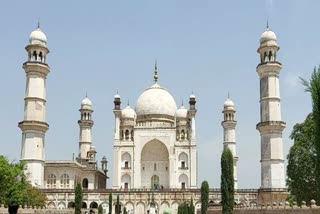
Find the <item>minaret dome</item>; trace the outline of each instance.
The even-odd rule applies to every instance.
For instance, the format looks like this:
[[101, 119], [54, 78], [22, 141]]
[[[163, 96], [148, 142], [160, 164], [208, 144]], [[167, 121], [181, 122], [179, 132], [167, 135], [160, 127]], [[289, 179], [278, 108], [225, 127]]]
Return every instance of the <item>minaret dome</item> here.
[[81, 104], [81, 109], [86, 110], [92, 110], [92, 103], [90, 99], [86, 96], [82, 101]]
[[233, 101], [229, 98], [227, 98], [227, 99], [224, 103], [224, 110], [235, 110]]
[[42, 46], [46, 47], [47, 43], [47, 38], [45, 34], [39, 27], [39, 26], [33, 31], [32, 31], [29, 37], [29, 44], [32, 45], [42, 45]]
[[261, 35], [260, 40], [260, 44], [261, 44], [268, 42], [274, 42], [277, 46], [277, 39], [276, 35], [273, 31], [268, 28], [266, 28], [266, 29]]

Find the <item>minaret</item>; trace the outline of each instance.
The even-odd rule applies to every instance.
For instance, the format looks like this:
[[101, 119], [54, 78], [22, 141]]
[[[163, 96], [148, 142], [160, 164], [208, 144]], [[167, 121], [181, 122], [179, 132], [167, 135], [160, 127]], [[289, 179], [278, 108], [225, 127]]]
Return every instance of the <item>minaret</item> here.
[[23, 65], [26, 75], [26, 87], [24, 103], [24, 120], [19, 123], [19, 126], [22, 131], [21, 160], [25, 162], [26, 166], [26, 174], [29, 180], [32, 185], [41, 188], [45, 186], [43, 185], [44, 179], [45, 144], [45, 134], [49, 127], [45, 120], [46, 98], [46, 78], [49, 72], [49, 67], [46, 63], [46, 56], [49, 52], [47, 45], [47, 39], [45, 35], [38, 26], [30, 35], [29, 43], [25, 48], [28, 54], [28, 60]]
[[229, 148], [232, 153], [233, 157], [234, 175], [234, 189], [238, 189], [237, 169], [237, 163], [238, 159], [236, 151], [236, 144], [235, 129], [237, 122], [235, 119], [235, 110], [233, 101], [229, 98], [225, 101], [224, 106], [224, 108], [222, 112], [224, 116], [224, 120], [221, 123], [224, 129], [224, 148]]
[[279, 49], [276, 36], [274, 32], [270, 30], [267, 25], [266, 29], [262, 34], [260, 40], [260, 45], [257, 51], [260, 55], [260, 63], [257, 67], [257, 72], [260, 79], [260, 123], [255, 127], [259, 130], [261, 138], [261, 191], [272, 191], [276, 189], [286, 188], [285, 179], [285, 173], [283, 151], [282, 133], [285, 127], [285, 122], [283, 122], [281, 118], [280, 97], [279, 75], [282, 67], [281, 64], [277, 60], [277, 52]]
[[80, 113], [80, 120], [78, 120], [79, 128], [80, 126], [79, 146], [79, 152], [78, 161], [83, 164], [89, 160], [89, 153], [91, 149], [92, 145], [92, 127], [94, 123], [92, 120], [92, 115], [93, 111], [92, 107], [92, 103], [88, 97], [87, 96], [82, 100], [81, 104]]
[[190, 188], [197, 188], [197, 158], [196, 139], [196, 129], [195, 118], [197, 110], [196, 107], [196, 98], [194, 94], [192, 93], [189, 98], [189, 105], [188, 116], [190, 120], [191, 133], [190, 136], [190, 159], [191, 161], [192, 159], [190, 172], [191, 176], [191, 181]]
[[119, 168], [121, 161], [121, 155], [119, 150], [120, 146], [120, 133], [121, 113], [121, 98], [119, 94], [117, 93], [114, 97], [114, 107], [113, 111], [115, 116], [115, 122], [114, 141], [114, 147], [113, 166], [113, 188], [116, 189], [120, 188], [121, 184], [119, 180], [121, 177], [120, 173], [121, 171]]

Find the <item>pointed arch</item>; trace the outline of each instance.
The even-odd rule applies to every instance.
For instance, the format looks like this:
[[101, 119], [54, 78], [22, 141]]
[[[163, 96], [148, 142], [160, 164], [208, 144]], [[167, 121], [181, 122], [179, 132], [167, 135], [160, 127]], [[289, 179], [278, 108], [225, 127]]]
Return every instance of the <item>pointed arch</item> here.
[[124, 152], [126, 153], [122, 154], [121, 158], [122, 166], [124, 169], [128, 169], [131, 168], [131, 156], [128, 152]]

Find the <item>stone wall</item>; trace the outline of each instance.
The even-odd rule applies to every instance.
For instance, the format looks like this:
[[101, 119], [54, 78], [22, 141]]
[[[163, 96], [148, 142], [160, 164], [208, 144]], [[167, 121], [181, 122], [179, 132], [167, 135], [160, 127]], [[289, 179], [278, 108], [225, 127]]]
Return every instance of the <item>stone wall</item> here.
[[[19, 208], [18, 210], [18, 214], [74, 214], [74, 209], [66, 209], [62, 210], [56, 209], [30, 209], [24, 208], [26, 209]], [[1, 207], [0, 210], [0, 214], [8, 214], [8, 208], [5, 208]], [[97, 213], [97, 210], [95, 210], [95, 213]], [[81, 212], [84, 213], [84, 210]]]
[[[320, 214], [320, 206], [317, 206], [315, 201], [313, 200], [309, 203], [312, 205], [308, 206], [307, 207], [306, 202], [302, 202], [302, 204], [299, 208], [295, 203], [290, 206], [287, 202], [286, 204], [282, 204], [282, 203], [278, 204], [274, 203], [271, 207], [268, 203], [265, 207], [264, 205], [256, 207], [236, 207], [234, 210], [234, 214], [317, 214], [315, 213]], [[209, 207], [207, 213], [208, 214], [221, 214], [222, 212], [221, 207]], [[200, 214], [200, 210], [196, 213]]]

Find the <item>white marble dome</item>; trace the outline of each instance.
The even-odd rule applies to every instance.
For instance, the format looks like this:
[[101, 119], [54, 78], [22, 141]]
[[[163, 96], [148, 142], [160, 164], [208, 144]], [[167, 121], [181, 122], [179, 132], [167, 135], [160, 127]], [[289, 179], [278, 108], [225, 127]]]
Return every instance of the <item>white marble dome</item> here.
[[229, 97], [224, 103], [224, 109], [233, 110], [234, 110], [234, 103]]
[[128, 105], [126, 108], [122, 109], [121, 114], [123, 119], [124, 118], [134, 119], [136, 114], [134, 110]]
[[41, 45], [46, 47], [47, 43], [47, 38], [43, 31], [38, 27], [39, 28], [37, 28], [33, 31], [31, 33], [29, 37], [29, 41], [30, 45]]
[[182, 105], [176, 112], [176, 117], [179, 118], [187, 118], [188, 112], [188, 110]]
[[137, 116], [148, 115], [168, 115], [174, 117], [177, 109], [176, 103], [174, 99], [170, 93], [159, 85], [160, 84], [156, 83], [150, 87], [143, 92], [140, 96], [137, 101], [136, 108], [135, 107]]
[[92, 104], [91, 100], [87, 97], [86, 97], [82, 100], [81, 105], [81, 109], [87, 109], [92, 110]]
[[276, 42], [277, 40], [276, 34], [271, 30], [267, 28], [261, 35], [260, 39], [260, 43], [269, 42], [267, 41], [272, 41]]

